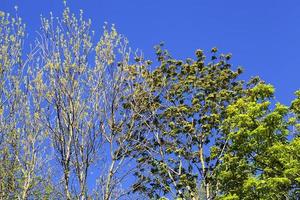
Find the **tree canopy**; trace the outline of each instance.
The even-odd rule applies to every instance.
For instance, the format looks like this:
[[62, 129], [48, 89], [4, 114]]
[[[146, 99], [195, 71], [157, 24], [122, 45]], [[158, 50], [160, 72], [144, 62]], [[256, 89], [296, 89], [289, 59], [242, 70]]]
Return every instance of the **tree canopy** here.
[[300, 141], [299, 137], [300, 125], [300, 91], [295, 91], [295, 98], [288, 106], [276, 101], [275, 88], [258, 77], [253, 77], [246, 80], [241, 78], [242, 68], [231, 65], [232, 54], [221, 54], [215, 46], [209, 53], [199, 49], [189, 58], [181, 59], [173, 58], [161, 43], [155, 47], [156, 60], [147, 59], [141, 52], [131, 50], [127, 38], [117, 31], [114, 25], [105, 24], [102, 35], [98, 37], [92, 29], [91, 20], [85, 18], [82, 10], [77, 16], [66, 6], [60, 17], [41, 18], [41, 26], [35, 39], [30, 46], [26, 46], [26, 32], [25, 25], [19, 17], [13, 17], [8, 13], [0, 12], [0, 195], [0, 199], [101, 199], [105, 200], [126, 199], [175, 199], [179, 200], [248, 199], [300, 199]]

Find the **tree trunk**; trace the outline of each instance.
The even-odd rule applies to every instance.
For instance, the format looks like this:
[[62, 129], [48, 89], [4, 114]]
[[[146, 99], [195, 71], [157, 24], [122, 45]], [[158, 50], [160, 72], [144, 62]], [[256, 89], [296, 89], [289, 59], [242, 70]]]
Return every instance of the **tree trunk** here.
[[86, 182], [84, 177], [84, 173], [85, 172], [81, 171], [79, 176], [80, 178], [80, 200], [86, 200], [87, 198], [86, 186]]
[[210, 200], [210, 185], [207, 181], [206, 175], [207, 171], [206, 170], [204, 158], [203, 153], [204, 155], [203, 148], [202, 146], [199, 147], [200, 151], [199, 149], [199, 154], [202, 170], [202, 172], [204, 180], [203, 179], [204, 183], [204, 186], [205, 190], [206, 200]]
[[109, 200], [110, 198], [111, 181], [113, 175], [113, 171], [115, 163], [115, 160], [113, 160], [111, 164], [107, 178], [107, 180], [105, 189], [104, 200]]

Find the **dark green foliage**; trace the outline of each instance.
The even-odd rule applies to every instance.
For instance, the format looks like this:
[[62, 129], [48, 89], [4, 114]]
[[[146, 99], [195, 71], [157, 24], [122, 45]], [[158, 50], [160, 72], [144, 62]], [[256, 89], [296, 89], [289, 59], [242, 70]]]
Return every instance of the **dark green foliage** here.
[[188, 59], [184, 61], [173, 59], [167, 51], [158, 46], [155, 51], [160, 65], [151, 71], [149, 66], [142, 69], [145, 75], [142, 82], [136, 85], [136, 94], [141, 100], [138, 105], [132, 105], [137, 109], [142, 110], [141, 107], [148, 108], [139, 114], [143, 116], [138, 122], [138, 126], [143, 127], [140, 131], [140, 137], [133, 145], [140, 147], [133, 154], [137, 159], [140, 170], [137, 174], [138, 181], [135, 186], [136, 190], [144, 192], [152, 198], [167, 194], [179, 197], [188, 192], [196, 195], [200, 188], [204, 188], [207, 197], [212, 197], [216, 195], [216, 183], [214, 179], [214, 170], [219, 163], [222, 150], [226, 145], [226, 137], [220, 128], [222, 122], [225, 118], [225, 108], [243, 94], [243, 82], [236, 80], [242, 70], [233, 71], [229, 62], [231, 55], [217, 55], [217, 49], [213, 48], [212, 62], [207, 63], [202, 50], [196, 50], [196, 60]]
[[273, 107], [271, 101], [274, 95], [274, 90], [273, 86], [266, 84], [256, 77], [246, 83], [237, 79], [242, 72], [241, 68], [233, 71], [229, 62], [232, 54], [222, 55], [217, 55], [217, 48], [212, 49], [211, 61], [207, 63], [202, 49], [196, 51], [196, 61], [189, 58], [184, 61], [173, 59], [161, 45], [156, 48], [157, 59], [160, 64], [153, 69], [148, 65], [134, 65], [133, 70], [141, 72], [142, 76], [135, 76], [140, 73], [131, 74], [135, 77], [135, 93], [130, 99], [125, 109], [135, 110], [139, 112], [136, 123], [139, 129], [136, 133], [137, 137], [132, 142], [133, 150], [131, 154], [137, 161], [138, 172], [136, 172], [137, 182], [133, 185], [134, 191], [144, 193], [150, 198], [157, 199], [164, 196], [181, 199], [299, 199], [299, 178], [300, 160], [297, 152], [300, 148], [298, 136], [300, 113], [300, 92], [296, 92], [297, 98], [292, 103], [290, 108], [278, 103]]

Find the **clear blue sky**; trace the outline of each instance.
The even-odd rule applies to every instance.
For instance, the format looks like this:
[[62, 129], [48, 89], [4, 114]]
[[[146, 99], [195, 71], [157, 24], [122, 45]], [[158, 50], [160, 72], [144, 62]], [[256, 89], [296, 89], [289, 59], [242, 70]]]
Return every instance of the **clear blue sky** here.
[[[153, 57], [153, 46], [161, 41], [165, 41], [166, 46], [174, 56], [182, 58], [192, 56], [195, 49], [200, 48], [207, 51], [212, 47], [216, 46], [223, 52], [231, 52], [233, 56], [233, 63], [245, 67], [244, 79], [251, 76], [258, 75], [271, 84], [275, 85], [277, 100], [287, 104], [293, 97], [293, 92], [300, 88], [300, 0], [281, 1], [275, 0], [253, 0], [249, 1], [237, 0], [136, 0], [87, 0], [77, 1], [73, 0], [68, 3], [72, 10], [78, 13], [79, 8], [83, 8], [86, 16], [93, 20], [93, 29], [101, 30], [104, 21], [115, 24], [120, 32], [129, 38], [132, 47], [141, 49], [147, 57]], [[39, 18], [40, 14], [47, 15], [51, 11], [57, 15], [62, 11], [62, 0], [0, 0], [0, 10], [7, 11], [13, 11], [14, 4], [19, 6], [19, 14], [27, 24], [27, 29], [30, 37], [34, 35], [40, 24]]]

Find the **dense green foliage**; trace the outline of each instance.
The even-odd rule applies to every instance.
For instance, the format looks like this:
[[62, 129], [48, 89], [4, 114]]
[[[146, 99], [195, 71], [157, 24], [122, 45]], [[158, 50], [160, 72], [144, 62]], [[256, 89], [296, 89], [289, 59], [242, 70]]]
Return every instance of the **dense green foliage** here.
[[131, 104], [130, 108], [139, 110], [141, 116], [137, 120], [137, 125], [141, 128], [136, 139], [133, 144], [136, 148], [132, 155], [137, 159], [139, 171], [134, 174], [138, 177], [134, 190], [145, 193], [151, 198], [156, 199], [163, 196], [182, 199], [289, 199], [299, 197], [299, 158], [296, 153], [299, 146], [297, 127], [297, 122], [299, 118], [299, 99], [294, 100], [290, 108], [278, 103], [273, 106], [274, 88], [257, 78], [253, 78], [248, 82], [239, 80], [238, 77], [242, 70], [232, 71], [229, 61], [231, 54], [217, 56], [217, 48], [212, 49], [210, 62], [206, 64], [202, 50], [196, 50], [196, 61], [189, 58], [185, 61], [174, 59], [158, 45], [156, 52], [159, 63], [158, 67], [145, 66], [135, 69], [141, 71], [142, 77], [136, 85], [136, 95], [141, 101], [137, 104]]
[[[242, 69], [231, 65], [231, 54], [220, 54], [216, 48], [212, 48], [210, 53], [206, 54], [201, 50], [196, 50], [194, 58], [182, 60], [174, 58], [164, 48], [162, 44], [155, 47], [157, 61], [150, 61], [136, 54], [133, 58], [126, 38], [118, 33], [114, 27], [105, 26], [103, 34], [95, 44], [90, 20], [84, 20], [82, 11], [78, 17], [65, 7], [62, 18], [42, 18], [42, 24], [36, 45], [25, 58], [22, 54], [24, 49], [23, 45], [25, 27], [20, 19], [11, 17], [6, 13], [0, 13], [0, 199], [143, 199], [160, 199], [197, 200], [208, 199], [300, 199], [300, 91], [295, 92], [296, 98], [287, 106], [275, 101], [275, 88], [256, 77], [244, 81], [240, 77]], [[98, 177], [90, 176], [94, 169]], [[95, 187], [91, 188], [89, 181], [95, 183]]]
[[[141, 99], [151, 99], [147, 101], [143, 101], [144, 105], [133, 105], [134, 108], [141, 106], [146, 107], [145, 112], [139, 113], [144, 116], [137, 121], [141, 128], [137, 146], [141, 146], [141, 150], [138, 150], [135, 155], [138, 159], [138, 163], [141, 163], [141, 170], [137, 175], [139, 178], [138, 185], [139, 189], [148, 193], [150, 197], [157, 197], [163, 194], [171, 192], [178, 195], [186, 193], [196, 193], [195, 188], [204, 189], [212, 193], [213, 189], [212, 181], [213, 171], [219, 163], [221, 155], [215, 150], [223, 148], [225, 141], [224, 134], [220, 128], [225, 116], [225, 110], [228, 105], [236, 100], [242, 93], [242, 82], [236, 80], [242, 69], [233, 72], [229, 63], [230, 55], [221, 55], [217, 57], [216, 48], [212, 49], [212, 54], [211, 63], [205, 64], [205, 57], [200, 49], [196, 51], [197, 60], [188, 59], [185, 61], [178, 60], [171, 58], [167, 51], [157, 47], [156, 52], [160, 65], [152, 70], [148, 67], [147, 69], [142, 69], [142, 82], [136, 86], [136, 91], [137, 95], [142, 95]], [[213, 151], [208, 151], [211, 146]], [[149, 170], [151, 174], [147, 175]]]

